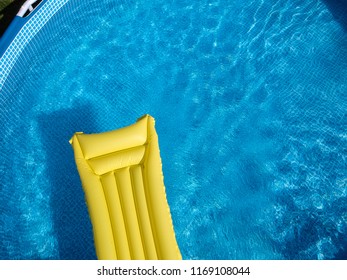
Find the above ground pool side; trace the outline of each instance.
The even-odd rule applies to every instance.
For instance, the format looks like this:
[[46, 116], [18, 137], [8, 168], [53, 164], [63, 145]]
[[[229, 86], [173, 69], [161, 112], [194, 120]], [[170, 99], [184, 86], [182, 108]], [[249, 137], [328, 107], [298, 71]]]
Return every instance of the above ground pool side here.
[[1, 71], [0, 78], [0, 90], [1, 90], [13, 66], [26, 46], [30, 41], [59, 9], [65, 5], [70, 0], [53, 1], [55, 0], [43, 0], [38, 9], [35, 9], [27, 18], [16, 17], [0, 40], [0, 67]]
[[[0, 38], [0, 58], [4, 54], [6, 50], [14, 39], [21, 29], [35, 14], [47, 0], [44, 0], [40, 1], [38, 5], [31, 11], [27, 10], [29, 4], [34, 1], [32, 0], [27, 0], [17, 12], [15, 10], [11, 12], [14, 17], [10, 24], [6, 30]], [[29, 15], [24, 15], [25, 11], [29, 12]], [[16, 15], [13, 14], [16, 13]]]
[[0, 42], [0, 56], [2, 57], [6, 50], [14, 39], [21, 29], [29, 19], [30, 18], [24, 18], [17, 16], [12, 20], [12, 21], [8, 28], [6, 30], [3, 36], [1, 37]]

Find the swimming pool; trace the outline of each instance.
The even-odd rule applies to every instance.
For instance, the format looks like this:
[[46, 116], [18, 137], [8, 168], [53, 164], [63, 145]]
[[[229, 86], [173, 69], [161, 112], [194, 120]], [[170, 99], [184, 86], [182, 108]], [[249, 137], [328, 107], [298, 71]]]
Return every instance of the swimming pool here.
[[29, 43], [9, 74], [0, 94], [0, 235], [0, 259], [95, 259], [91, 227], [77, 171], [74, 164], [73, 153], [68, 141], [74, 132], [81, 131], [88, 133], [105, 131], [128, 125], [145, 113], [155, 116], [167, 193], [179, 245], [184, 259], [326, 259], [346, 257], [347, 208], [346, 143], [347, 42], [346, 27], [334, 17], [334, 11], [322, 1], [253, 1], [245, 5], [243, 1], [119, 1], [71, 1], [64, 5]]

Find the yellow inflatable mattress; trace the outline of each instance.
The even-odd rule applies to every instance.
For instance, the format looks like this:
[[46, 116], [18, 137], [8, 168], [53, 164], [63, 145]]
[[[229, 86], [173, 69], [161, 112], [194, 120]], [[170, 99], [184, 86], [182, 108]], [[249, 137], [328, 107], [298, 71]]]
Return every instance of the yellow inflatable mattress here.
[[154, 124], [154, 120], [150, 115], [145, 115], [134, 124], [117, 130], [98, 134], [90, 134], [76, 133], [70, 141], [74, 151], [75, 159], [82, 183], [93, 228], [95, 246], [98, 259], [182, 259], [176, 240], [163, 181], [162, 168], [157, 136]]

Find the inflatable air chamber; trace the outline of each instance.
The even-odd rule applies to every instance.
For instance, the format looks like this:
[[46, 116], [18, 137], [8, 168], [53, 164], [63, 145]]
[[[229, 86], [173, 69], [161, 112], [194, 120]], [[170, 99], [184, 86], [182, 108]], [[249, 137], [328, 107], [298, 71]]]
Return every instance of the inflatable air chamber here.
[[154, 120], [150, 115], [145, 115], [134, 124], [118, 130], [97, 134], [91, 134], [75, 133], [70, 142], [73, 148], [77, 167], [79, 172], [93, 228], [95, 247], [98, 259], [182, 259], [176, 240], [163, 181], [162, 168], [157, 136], [154, 125]]

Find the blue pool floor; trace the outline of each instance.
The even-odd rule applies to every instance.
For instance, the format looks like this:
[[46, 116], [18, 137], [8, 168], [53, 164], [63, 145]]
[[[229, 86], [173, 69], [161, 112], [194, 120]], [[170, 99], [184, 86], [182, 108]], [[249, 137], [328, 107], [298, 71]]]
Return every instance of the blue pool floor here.
[[[0, 98], [0, 207], [0, 259], [95, 259], [91, 226], [69, 140], [76, 131], [91, 133], [107, 131], [128, 125], [147, 112], [155, 117], [161, 152], [166, 189], [177, 238], [183, 257], [189, 259], [346, 259], [347, 212], [346, 143], [347, 42], [346, 25], [337, 1], [252, 1], [246, 5], [242, 2], [202, 1], [104, 1], [81, 1], [78, 6], [68, 5], [56, 14], [53, 19], [33, 40], [27, 49], [33, 60], [21, 57], [8, 77]], [[68, 16], [73, 10], [74, 18]]]

